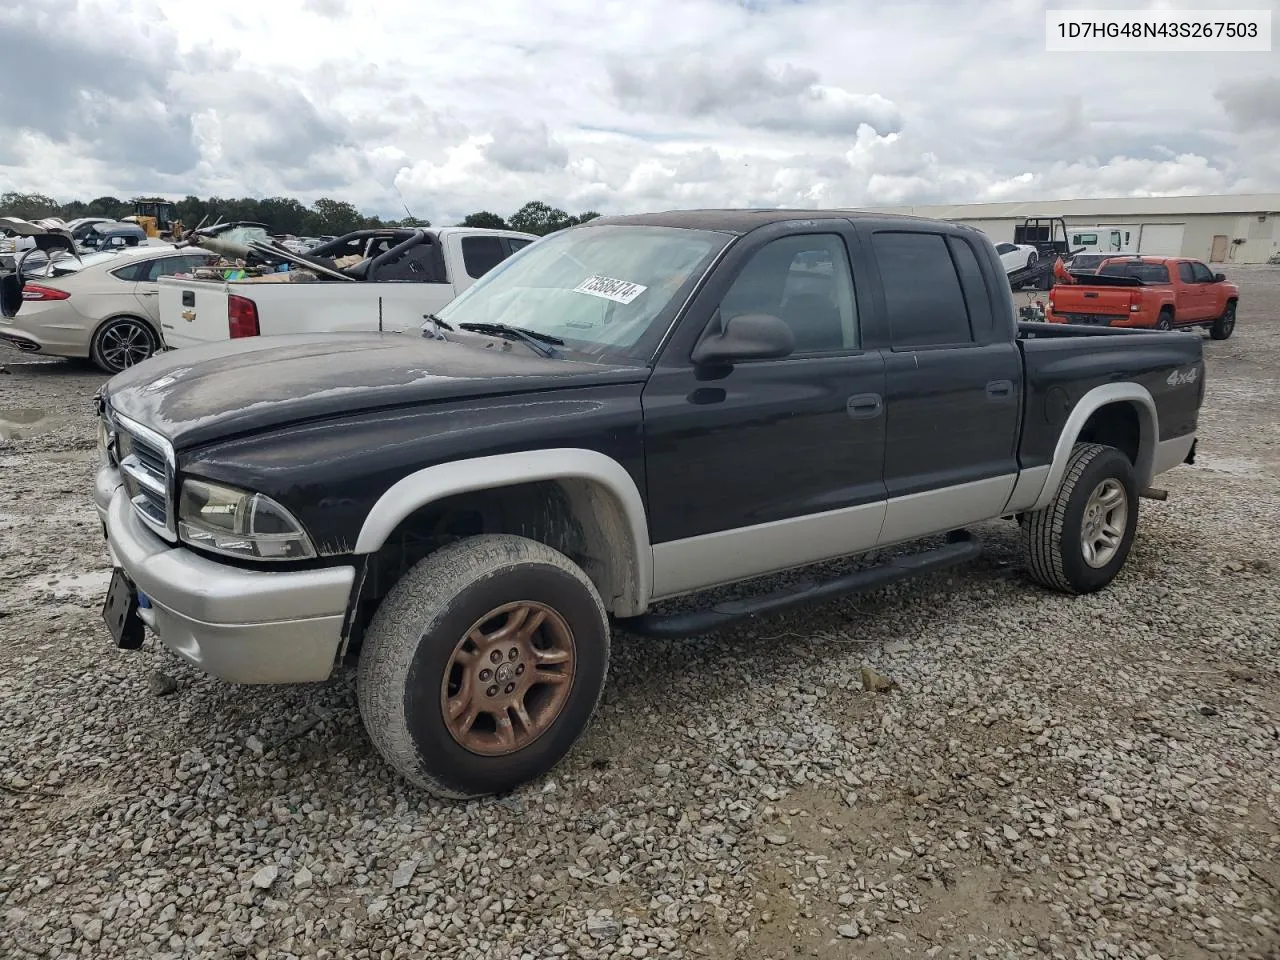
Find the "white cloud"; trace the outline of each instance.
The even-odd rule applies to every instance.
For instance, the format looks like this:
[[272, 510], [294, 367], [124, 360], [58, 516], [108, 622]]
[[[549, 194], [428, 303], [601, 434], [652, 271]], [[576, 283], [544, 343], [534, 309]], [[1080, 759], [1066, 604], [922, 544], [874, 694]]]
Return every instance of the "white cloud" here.
[[201, 5], [103, 0], [47, 0], [0, 9], [0, 63], [31, 82], [0, 101], [0, 184], [66, 198], [157, 191], [175, 194], [339, 196], [375, 213], [402, 216], [401, 194], [414, 212], [441, 223], [482, 208], [508, 214], [529, 199], [608, 212], [685, 206], [877, 204], [1280, 189], [1280, 80], [1273, 55], [1048, 55], [1041, 0], [751, 0], [668, 0], [603, 6], [583, 0], [491, 0], [483, 7], [439, 4], [423, 17], [415, 0], [382, 0], [367, 17], [347, 0], [221, 0], [216, 32]]

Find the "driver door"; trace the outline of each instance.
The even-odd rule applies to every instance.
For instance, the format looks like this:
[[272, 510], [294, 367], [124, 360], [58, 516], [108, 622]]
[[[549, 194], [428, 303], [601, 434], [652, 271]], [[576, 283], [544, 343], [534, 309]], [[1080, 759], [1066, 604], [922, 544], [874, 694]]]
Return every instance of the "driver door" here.
[[1194, 260], [1191, 265], [1198, 295], [1196, 320], [1216, 319], [1222, 312], [1222, 308], [1219, 304], [1219, 291], [1215, 286], [1214, 274], [1207, 266], [1200, 262]]
[[[859, 316], [871, 313], [851, 272], [849, 249], [857, 242], [847, 221], [831, 220], [809, 233], [763, 238], [733, 252], [708, 283], [680, 325], [685, 335], [673, 338], [643, 392], [648, 512], [654, 554], [654, 596], [673, 595], [873, 547], [886, 509], [883, 475], [885, 443], [884, 362], [880, 349], [865, 349]], [[688, 356], [700, 334], [736, 314], [767, 313], [783, 318], [797, 339], [794, 353], [781, 359], [738, 362], [728, 369], [699, 369]]]

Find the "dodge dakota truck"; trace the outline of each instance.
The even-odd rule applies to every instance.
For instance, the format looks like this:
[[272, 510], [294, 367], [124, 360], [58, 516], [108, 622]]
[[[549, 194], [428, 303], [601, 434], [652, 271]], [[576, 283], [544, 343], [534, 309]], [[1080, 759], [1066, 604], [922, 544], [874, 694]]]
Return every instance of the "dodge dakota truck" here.
[[1228, 339], [1234, 331], [1239, 290], [1220, 273], [1214, 274], [1201, 262], [1189, 259], [1135, 255], [1105, 260], [1091, 276], [1069, 274], [1072, 282], [1060, 283], [1050, 290], [1046, 318], [1049, 322], [1167, 330], [1207, 326], [1214, 340]]
[[316, 332], [417, 330], [425, 314], [436, 312], [495, 265], [538, 238], [514, 231], [448, 227], [437, 229], [389, 229], [358, 231], [308, 251], [309, 258], [359, 259], [358, 277], [326, 279], [308, 283], [281, 283], [256, 280], [233, 281], [166, 278], [159, 283], [159, 310], [162, 336], [168, 348], [182, 348], [235, 338]]
[[[1102, 589], [1121, 571], [1136, 534], [1140, 497], [1161, 474], [1193, 458], [1204, 379], [1201, 339], [1170, 333], [1016, 323], [1011, 293], [992, 243], [974, 228], [933, 220], [835, 212], [762, 210], [677, 212], [604, 218], [550, 236], [496, 267], [413, 334], [339, 334], [243, 339], [159, 355], [113, 377], [99, 393], [101, 463], [95, 498], [116, 569], [102, 612], [117, 646], [139, 647], [149, 629], [171, 652], [222, 680], [247, 683], [319, 682], [354, 661], [359, 707], [372, 744], [410, 782], [449, 798], [506, 791], [547, 771], [569, 750], [592, 716], [606, 676], [612, 626], [655, 637], [679, 636], [965, 562], [981, 550], [970, 525], [1003, 518], [1021, 525], [1031, 581], [1074, 595]], [[885, 560], [725, 601], [707, 589], [888, 547]]]

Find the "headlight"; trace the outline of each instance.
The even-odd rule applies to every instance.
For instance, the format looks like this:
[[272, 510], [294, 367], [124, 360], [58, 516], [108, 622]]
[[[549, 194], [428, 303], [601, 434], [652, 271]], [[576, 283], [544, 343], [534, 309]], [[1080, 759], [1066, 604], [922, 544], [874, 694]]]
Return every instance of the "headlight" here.
[[182, 486], [178, 514], [179, 535], [189, 544], [230, 556], [264, 560], [293, 560], [314, 558], [316, 554], [309, 538], [297, 520], [284, 508], [269, 497], [199, 480], [187, 479]]

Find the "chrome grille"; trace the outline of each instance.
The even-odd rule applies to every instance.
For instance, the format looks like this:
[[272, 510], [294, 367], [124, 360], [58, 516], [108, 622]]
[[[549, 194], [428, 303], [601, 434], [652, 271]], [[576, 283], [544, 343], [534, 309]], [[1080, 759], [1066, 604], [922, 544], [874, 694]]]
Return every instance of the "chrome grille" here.
[[135, 510], [143, 521], [155, 532], [166, 539], [176, 541], [176, 529], [171, 492], [173, 481], [173, 460], [170, 446], [164, 439], [150, 430], [123, 417], [109, 415], [116, 432], [115, 446], [124, 485]]

